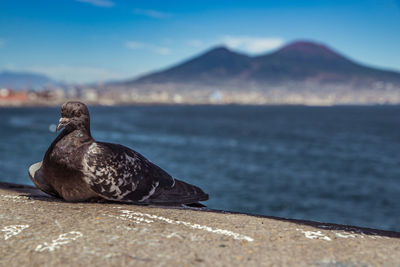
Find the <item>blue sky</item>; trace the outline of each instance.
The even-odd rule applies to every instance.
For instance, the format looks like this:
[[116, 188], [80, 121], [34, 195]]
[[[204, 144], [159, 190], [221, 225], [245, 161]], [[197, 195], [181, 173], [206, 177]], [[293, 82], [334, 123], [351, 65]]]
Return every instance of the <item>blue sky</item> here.
[[161, 69], [181, 61], [217, 45], [225, 45], [235, 50], [255, 55], [269, 52], [285, 44], [295, 40], [311, 40], [323, 43], [359, 62], [374, 66], [400, 71], [400, 0], [334, 0], [330, 1], [320, 0], [301, 1], [297, 0], [277, 1], [202, 0], [170, 1], [77, 0], [0, 0], [0, 70], [31, 71], [44, 73], [55, 79], [73, 82], [89, 82], [131, 78], [150, 71]]

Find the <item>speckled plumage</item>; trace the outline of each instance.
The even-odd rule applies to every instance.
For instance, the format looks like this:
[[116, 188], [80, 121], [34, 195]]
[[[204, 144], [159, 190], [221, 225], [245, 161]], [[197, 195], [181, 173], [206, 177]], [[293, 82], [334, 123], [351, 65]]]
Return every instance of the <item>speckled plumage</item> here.
[[45, 154], [42, 164], [30, 169], [31, 178], [38, 188], [49, 194], [63, 198], [68, 201], [84, 201], [101, 199], [140, 204], [153, 204], [170, 205], [189, 204], [207, 200], [208, 196], [200, 188], [173, 178], [169, 174], [137, 152], [122, 145], [100, 142], [95, 141], [91, 136], [90, 129], [90, 119], [88, 109], [82, 102], [67, 102], [62, 106], [60, 123], [57, 128], [65, 128], [50, 146]]

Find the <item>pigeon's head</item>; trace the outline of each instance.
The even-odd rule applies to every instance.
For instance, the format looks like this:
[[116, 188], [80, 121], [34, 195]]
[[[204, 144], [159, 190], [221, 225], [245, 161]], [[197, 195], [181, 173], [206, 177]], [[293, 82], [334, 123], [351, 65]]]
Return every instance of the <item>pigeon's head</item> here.
[[61, 117], [58, 125], [56, 131], [57, 131], [63, 128], [70, 130], [80, 129], [84, 130], [85, 129], [90, 132], [90, 121], [89, 112], [87, 106], [83, 103], [76, 101], [68, 101], [62, 105], [61, 110]]

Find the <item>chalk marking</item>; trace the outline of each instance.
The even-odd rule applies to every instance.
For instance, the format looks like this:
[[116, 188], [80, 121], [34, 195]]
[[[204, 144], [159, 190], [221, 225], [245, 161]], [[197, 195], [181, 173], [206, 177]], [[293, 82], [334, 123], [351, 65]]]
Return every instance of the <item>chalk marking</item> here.
[[[121, 229], [121, 228], [125, 230], [130, 230], [128, 231], [132, 230], [137, 231], [137, 229], [135, 228], [130, 227], [123, 225], [122, 226], [118, 225], [117, 224], [116, 229]], [[117, 217], [116, 215], [115, 217]]]
[[378, 233], [374, 232], [370, 232], [366, 233], [359, 229], [358, 229], [351, 227], [345, 227], [345, 228], [333, 225], [318, 225], [318, 227], [329, 230], [334, 230], [350, 232], [352, 234], [342, 233], [344, 234], [339, 233], [335, 233], [335, 234], [337, 237], [346, 238], [351, 237], [353, 238], [358, 237], [363, 238], [366, 236], [367, 236], [372, 239], [382, 238], [389, 239], [388, 237], [378, 235]]
[[304, 234], [306, 238], [313, 239], [320, 239], [328, 241], [332, 241], [330, 240], [332, 239], [327, 236], [323, 235], [321, 231], [314, 232], [312, 231], [306, 231], [297, 228], [297, 229], [295, 230], [300, 231]]
[[[346, 238], [365, 238], [365, 236], [367, 236], [372, 239], [378, 239], [383, 238], [388, 239], [388, 237], [379, 236], [376, 232], [371, 232], [368, 234], [358, 229], [351, 228], [347, 228], [348, 232], [331, 232], [334, 233], [336, 237], [348, 239]], [[305, 234], [306, 237], [312, 239], [323, 239], [331, 242], [331, 238], [322, 234], [321, 231], [316, 232], [308, 231], [304, 231], [301, 229], [297, 229], [295, 230], [300, 231]], [[318, 226], [324, 228], [322, 224]], [[330, 229], [334, 229], [336, 228], [332, 228]]]
[[342, 238], [356, 238], [356, 235], [355, 234], [339, 233], [335, 233], [336, 236]]
[[191, 232], [189, 236], [191, 241], [194, 242], [204, 241], [204, 238], [196, 236], [196, 235], [192, 233]]
[[138, 217], [137, 214], [131, 214], [129, 211], [127, 212], [122, 211], [123, 214], [119, 215], [122, 217], [124, 217], [128, 219], [133, 219], [137, 221], [139, 223], [143, 222], [148, 223], [152, 223], [155, 221], [153, 220], [146, 219], [142, 217]]
[[7, 195], [0, 195], [0, 199], [1, 198], [5, 200], [10, 200], [14, 202], [21, 203], [34, 203], [34, 201], [32, 201], [29, 197], [23, 196]]
[[62, 230], [62, 228], [60, 224], [57, 219], [55, 219], [55, 223], [60, 230]]
[[102, 214], [113, 218], [116, 218], [129, 221], [133, 219], [135, 222], [135, 223], [139, 224], [144, 222], [145, 223], [149, 223], [147, 224], [154, 222], [153, 220], [149, 220], [144, 218], [135, 216], [122, 214], [123, 215], [117, 216], [116, 216], [108, 214]]
[[[155, 215], [153, 215], [145, 213], [136, 212], [127, 210], [121, 210], [121, 214], [122, 213], [120, 218], [126, 219], [127, 218], [131, 218], [131, 216], [134, 220], [137, 216], [141, 217], [145, 217], [150, 219], [157, 220], [171, 224], [178, 225], [183, 225], [189, 228], [207, 231], [208, 232], [223, 235], [229, 236], [237, 240], [245, 240], [249, 242], [253, 242], [254, 240], [253, 238], [240, 234], [228, 230], [220, 229], [215, 229], [211, 227], [203, 225], [193, 223], [189, 222], [173, 220], [171, 219]], [[149, 220], [153, 222], [155, 221]]]
[[61, 245], [64, 245], [70, 243], [70, 242], [82, 237], [84, 235], [80, 232], [76, 231], [73, 231], [59, 235], [59, 237], [51, 242], [50, 244], [46, 242], [36, 247], [35, 251], [42, 252], [46, 250], [50, 251], [54, 251], [56, 249], [60, 248]]
[[172, 233], [166, 236], [168, 239], [169, 239], [173, 237], [175, 237], [182, 240], [184, 238], [175, 232]]
[[5, 232], [4, 237], [5, 240], [7, 240], [11, 237], [19, 234], [25, 229], [29, 227], [29, 225], [8, 225], [10, 226], [6, 226], [0, 231]]
[[348, 228], [352, 230], [348, 232], [350, 233], [336, 233], [334, 234], [338, 237], [345, 238], [349, 238], [349, 237], [353, 238], [357, 238], [357, 237], [361, 238], [365, 238], [366, 236], [372, 239], [379, 239], [383, 238], [388, 239], [388, 237], [384, 237], [379, 235], [375, 232], [369, 232], [368, 234], [358, 229], [350, 228]]

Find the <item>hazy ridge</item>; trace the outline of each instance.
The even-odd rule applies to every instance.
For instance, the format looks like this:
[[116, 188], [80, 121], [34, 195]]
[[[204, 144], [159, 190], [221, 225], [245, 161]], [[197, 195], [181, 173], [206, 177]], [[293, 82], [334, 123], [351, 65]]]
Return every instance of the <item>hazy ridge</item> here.
[[292, 104], [319, 105], [352, 104], [400, 104], [400, 72], [379, 69], [363, 65], [322, 44], [308, 41], [298, 41], [289, 44], [273, 52], [256, 56], [252, 56], [234, 51], [222, 46], [216, 47], [168, 68], [135, 78], [121, 81], [93, 84], [64, 84], [39, 74], [6, 72], [0, 73], [0, 87], [29, 90], [43, 88], [56, 96], [44, 98], [40, 95], [35, 98], [38, 103], [45, 104], [49, 102], [60, 103], [68, 99], [80, 99], [87, 102], [107, 105], [139, 103], [194, 104]]
[[251, 56], [233, 51], [225, 47], [217, 47], [169, 68], [130, 80], [110, 83], [100, 89], [110, 92], [125, 92], [124, 97], [131, 98], [139, 102], [192, 103], [231, 103], [254, 104], [298, 104], [321, 105], [344, 104], [396, 104], [400, 103], [400, 72], [384, 70], [363, 65], [352, 60], [324, 45], [307, 41], [298, 41], [287, 45], [271, 53], [257, 56]]

